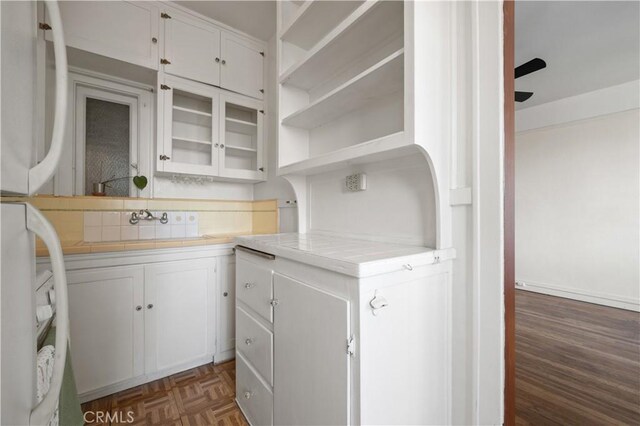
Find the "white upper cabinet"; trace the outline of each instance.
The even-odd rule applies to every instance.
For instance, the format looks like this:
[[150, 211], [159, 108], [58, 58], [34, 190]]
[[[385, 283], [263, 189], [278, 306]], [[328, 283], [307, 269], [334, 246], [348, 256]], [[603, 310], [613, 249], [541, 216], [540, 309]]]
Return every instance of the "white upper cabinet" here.
[[[60, 1], [59, 5], [63, 24], [65, 41], [68, 46], [152, 69], [158, 69], [159, 10], [153, 2], [103, 1]], [[52, 35], [49, 30], [46, 36], [47, 40], [51, 40]]]
[[220, 49], [221, 31], [217, 28], [206, 22], [172, 10], [173, 11], [162, 13], [165, 39], [164, 46], [164, 55], [160, 62], [165, 63], [165, 72], [216, 86], [220, 85]]
[[246, 97], [223, 93], [220, 96], [220, 153], [219, 157], [220, 175], [224, 177], [233, 178], [261, 180], [265, 178], [265, 170], [263, 164], [263, 103]]
[[160, 61], [166, 73], [219, 87], [258, 99], [263, 99], [264, 87], [263, 63], [264, 59], [264, 46], [260, 43], [237, 35], [196, 17], [171, 9], [167, 9], [161, 14], [164, 27], [164, 54]]
[[219, 100], [218, 89], [207, 85], [176, 77], [165, 75], [164, 83], [159, 85], [159, 91], [163, 108], [160, 119], [163, 126], [158, 129], [162, 131], [163, 137], [158, 139], [158, 152], [157, 161], [159, 171], [214, 176], [218, 174], [219, 152], [219, 136], [218, 132], [219, 118]]
[[157, 171], [164, 172], [199, 175], [242, 180], [261, 181], [266, 179], [264, 164], [263, 119], [264, 113], [262, 101], [221, 90], [215, 87], [171, 75], [166, 74], [158, 86], [160, 95], [159, 108], [159, 136], [157, 146]]
[[221, 41], [221, 52], [222, 56], [221, 65], [221, 87], [229, 90], [259, 99], [263, 99], [264, 87], [263, 72], [264, 52], [264, 47], [225, 31], [223, 31]]

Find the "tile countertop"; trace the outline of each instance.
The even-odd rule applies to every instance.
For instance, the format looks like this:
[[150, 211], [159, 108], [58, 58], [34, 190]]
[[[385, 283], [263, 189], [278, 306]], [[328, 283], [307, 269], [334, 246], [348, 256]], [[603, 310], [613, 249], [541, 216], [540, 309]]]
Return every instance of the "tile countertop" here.
[[455, 258], [455, 250], [451, 248], [438, 250], [432, 248], [352, 239], [315, 234], [286, 233], [282, 234], [259, 235], [235, 237], [235, 243], [249, 248], [333, 271], [360, 278], [428, 265]]
[[[233, 242], [235, 235], [206, 235], [196, 238], [156, 240], [140, 240], [105, 242], [64, 241], [61, 242], [63, 254], [81, 254], [123, 251], [156, 249], [186, 247], [207, 245], [226, 244]], [[48, 249], [41, 244], [36, 245], [36, 256], [48, 256]]]

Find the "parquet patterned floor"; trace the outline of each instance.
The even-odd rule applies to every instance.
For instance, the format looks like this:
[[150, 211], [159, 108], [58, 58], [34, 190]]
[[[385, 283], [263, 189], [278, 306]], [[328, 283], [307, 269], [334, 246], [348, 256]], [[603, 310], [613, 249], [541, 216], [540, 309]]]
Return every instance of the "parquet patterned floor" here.
[[218, 365], [208, 364], [92, 401], [85, 403], [82, 407], [84, 412], [92, 411], [96, 413], [110, 413], [110, 416], [92, 414], [85, 416], [85, 420], [101, 420], [86, 424], [99, 425], [172, 425], [179, 426], [208, 425], [248, 425], [235, 402], [235, 360]]

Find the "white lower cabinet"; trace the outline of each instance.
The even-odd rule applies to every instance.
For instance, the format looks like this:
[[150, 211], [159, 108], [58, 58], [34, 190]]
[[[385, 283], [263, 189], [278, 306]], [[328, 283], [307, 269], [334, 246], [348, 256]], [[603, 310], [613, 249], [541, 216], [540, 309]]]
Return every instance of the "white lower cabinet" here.
[[235, 258], [230, 247], [200, 252], [196, 250], [152, 255], [136, 254], [114, 258], [113, 253], [69, 256], [65, 260], [69, 285], [70, 337], [71, 356], [79, 395], [82, 401], [90, 400], [210, 362], [221, 362], [235, 357], [235, 319], [234, 298]]
[[275, 365], [274, 365], [276, 389], [274, 396], [274, 423], [279, 425], [286, 424], [310, 424], [343, 425], [349, 423], [349, 380], [350, 360], [347, 351], [347, 342], [350, 336], [349, 301], [325, 292], [279, 274], [274, 277], [274, 297], [277, 303], [274, 309]]
[[145, 368], [147, 373], [168, 369], [194, 362], [199, 363], [210, 361], [215, 351], [215, 320], [214, 315], [216, 259], [200, 259], [191, 261], [169, 262], [145, 266]]
[[143, 304], [144, 268], [140, 266], [126, 266], [67, 272], [72, 361], [78, 393], [82, 394], [112, 385], [144, 374], [144, 317]]
[[235, 286], [235, 256], [222, 256], [218, 258], [218, 288], [217, 292], [218, 296], [218, 319], [217, 360], [223, 361], [227, 359], [232, 359], [235, 355]]
[[[450, 304], [451, 261], [425, 255], [421, 261], [417, 257], [393, 258], [397, 268], [392, 271], [364, 277], [352, 276], [281, 257], [266, 258], [255, 250], [239, 249], [237, 253], [237, 306], [236, 310], [237, 362], [237, 402], [252, 425], [436, 424], [450, 424], [451, 373]], [[269, 338], [273, 339], [273, 349], [269, 349]]]

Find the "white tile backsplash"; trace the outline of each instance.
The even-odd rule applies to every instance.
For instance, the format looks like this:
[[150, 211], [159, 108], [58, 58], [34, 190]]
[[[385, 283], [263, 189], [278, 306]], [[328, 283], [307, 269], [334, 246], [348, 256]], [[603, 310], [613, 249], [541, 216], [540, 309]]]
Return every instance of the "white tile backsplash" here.
[[121, 217], [120, 212], [102, 212], [102, 225], [103, 227], [112, 226], [120, 226], [121, 222]]
[[87, 227], [100, 227], [102, 224], [102, 216], [101, 212], [86, 211], [85, 213], [84, 211], [84, 226]]
[[100, 229], [102, 229], [102, 233], [101, 238], [102, 241], [119, 241], [121, 238], [121, 227], [119, 226], [104, 226]]
[[156, 237], [156, 227], [154, 226], [139, 226], [139, 238], [140, 240], [144, 240], [155, 239]]
[[186, 225], [182, 224], [183, 225], [170, 225], [171, 232], [170, 237], [171, 238], [185, 238], [186, 234]]
[[138, 240], [139, 238], [139, 226], [135, 225], [128, 224], [127, 226], [122, 226], [121, 229], [121, 240]]
[[187, 226], [191, 226], [195, 225], [197, 228], [198, 222], [198, 213], [196, 212], [189, 212], [185, 213], [186, 221]]
[[189, 238], [198, 237], [198, 227], [197, 223], [196, 225], [187, 224], [189, 225], [186, 225], [186, 234], [185, 236]]
[[171, 226], [167, 224], [167, 225], [156, 226], [155, 229], [156, 235], [156, 239], [167, 239], [171, 238]]
[[85, 226], [84, 229], [84, 241], [89, 242], [100, 242], [102, 239], [102, 227], [98, 226]]
[[[140, 220], [139, 224], [133, 225], [129, 222], [132, 212], [84, 212], [84, 241], [89, 242], [165, 239], [178, 238], [194, 238], [199, 236], [198, 225], [198, 212], [166, 212], [170, 223], [162, 224], [159, 220], [151, 221]], [[164, 211], [153, 211], [154, 217], [160, 218]]]
[[185, 212], [169, 212], [169, 224], [172, 225], [185, 225]]

